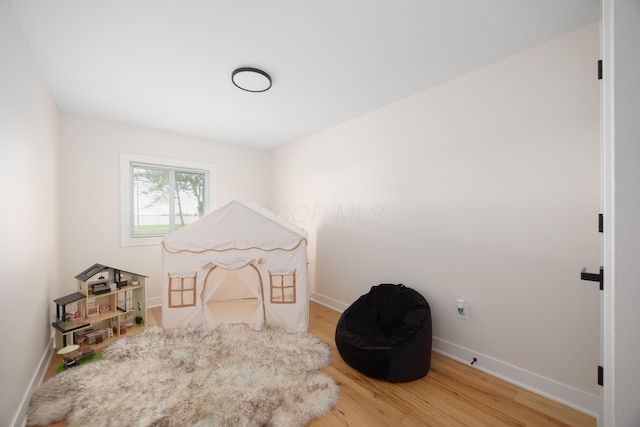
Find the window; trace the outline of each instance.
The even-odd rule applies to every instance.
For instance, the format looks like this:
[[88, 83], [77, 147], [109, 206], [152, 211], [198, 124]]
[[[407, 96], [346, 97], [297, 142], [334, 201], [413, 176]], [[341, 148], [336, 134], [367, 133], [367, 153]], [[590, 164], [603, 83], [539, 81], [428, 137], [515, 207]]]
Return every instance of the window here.
[[173, 275], [169, 274], [169, 308], [174, 308], [194, 306], [196, 305], [196, 274], [190, 275]]
[[121, 246], [158, 244], [164, 236], [204, 216], [214, 204], [215, 188], [215, 165], [202, 163], [175, 160], [121, 153]]
[[270, 278], [270, 302], [273, 304], [286, 304], [288, 303], [295, 304], [296, 300], [296, 287], [295, 270], [290, 273], [275, 273], [269, 272]]

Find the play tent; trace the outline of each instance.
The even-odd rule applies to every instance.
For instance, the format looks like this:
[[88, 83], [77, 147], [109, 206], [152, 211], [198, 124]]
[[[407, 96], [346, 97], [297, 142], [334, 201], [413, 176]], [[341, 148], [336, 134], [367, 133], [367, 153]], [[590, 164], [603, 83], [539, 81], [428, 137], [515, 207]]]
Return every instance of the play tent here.
[[306, 232], [291, 224], [278, 220], [272, 212], [260, 206], [244, 202], [233, 201], [194, 222], [168, 235], [162, 240], [162, 270], [163, 326], [169, 328], [187, 325], [203, 325], [210, 329], [221, 323], [245, 322], [260, 330], [264, 324], [284, 328], [291, 332], [308, 331], [308, 286], [306, 240]]

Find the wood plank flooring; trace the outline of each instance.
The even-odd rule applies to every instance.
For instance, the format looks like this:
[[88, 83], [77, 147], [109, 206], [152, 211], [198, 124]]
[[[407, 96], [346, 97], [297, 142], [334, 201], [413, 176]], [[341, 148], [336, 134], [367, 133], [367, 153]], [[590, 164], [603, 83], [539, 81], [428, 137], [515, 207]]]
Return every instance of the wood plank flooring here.
[[[412, 382], [395, 384], [366, 377], [348, 366], [338, 354], [334, 341], [335, 327], [339, 318], [340, 313], [314, 302], [310, 302], [310, 331], [330, 345], [335, 355], [331, 365], [322, 369], [340, 384], [340, 402], [329, 414], [310, 422], [309, 427], [324, 427], [349, 426], [353, 427], [392, 426], [408, 427], [429, 426], [437, 427], [480, 426], [494, 427], [507, 426], [559, 426], [596, 427], [596, 420], [592, 417], [530, 392], [436, 353], [432, 355], [431, 369], [426, 377]], [[162, 325], [162, 314], [159, 307], [148, 310], [147, 325]], [[45, 378], [53, 376], [61, 361], [60, 356], [54, 355]], [[63, 421], [47, 427], [63, 427], [67, 424]]]

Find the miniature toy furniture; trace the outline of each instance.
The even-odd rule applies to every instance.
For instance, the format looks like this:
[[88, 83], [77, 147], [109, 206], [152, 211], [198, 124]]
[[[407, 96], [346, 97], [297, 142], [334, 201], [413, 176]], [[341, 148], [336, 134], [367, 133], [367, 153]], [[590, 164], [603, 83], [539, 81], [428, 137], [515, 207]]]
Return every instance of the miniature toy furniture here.
[[[55, 331], [55, 345], [58, 350], [74, 343], [93, 344], [101, 342], [112, 336], [114, 327], [119, 336], [127, 327], [134, 326], [134, 317], [146, 318], [146, 276], [129, 272], [99, 264], [95, 264], [76, 276], [77, 282], [77, 291], [73, 293], [55, 300], [56, 306], [56, 321], [52, 323]], [[136, 327], [144, 327], [144, 325], [135, 324]]]
[[85, 347], [80, 350], [78, 356], [74, 359], [79, 362], [80, 361], [91, 357], [95, 355], [95, 350], [89, 347]]
[[71, 344], [73, 345], [68, 345], [57, 351], [57, 354], [62, 356], [66, 358], [72, 358], [73, 353], [77, 351], [79, 349], [79, 345], [75, 344]]
[[426, 375], [430, 367], [432, 340], [432, 326], [430, 308], [424, 297], [416, 291], [401, 284], [383, 284], [371, 287], [368, 293], [362, 296], [343, 312], [336, 327], [335, 342], [340, 354], [347, 364], [368, 376], [393, 382], [403, 382], [418, 379]]
[[79, 362], [72, 358], [65, 357], [63, 360], [64, 368], [65, 369], [77, 366], [79, 366]]

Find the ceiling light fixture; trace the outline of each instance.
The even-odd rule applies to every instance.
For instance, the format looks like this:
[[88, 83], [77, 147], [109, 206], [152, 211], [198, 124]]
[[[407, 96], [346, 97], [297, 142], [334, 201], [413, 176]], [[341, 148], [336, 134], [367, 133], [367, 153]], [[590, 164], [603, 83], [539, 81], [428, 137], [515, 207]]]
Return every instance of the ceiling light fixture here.
[[231, 78], [234, 85], [243, 90], [250, 92], [263, 92], [268, 90], [272, 84], [271, 77], [265, 72], [256, 68], [246, 67], [242, 67], [233, 71]]

